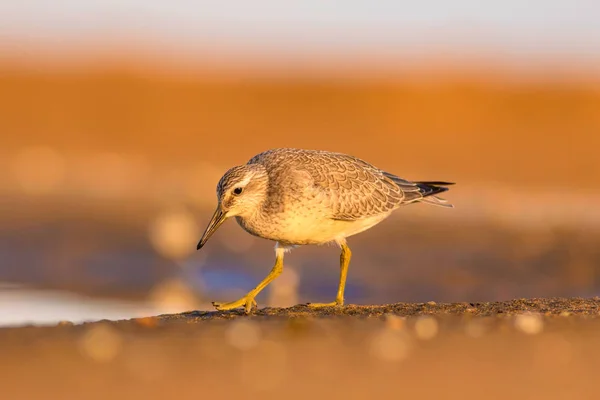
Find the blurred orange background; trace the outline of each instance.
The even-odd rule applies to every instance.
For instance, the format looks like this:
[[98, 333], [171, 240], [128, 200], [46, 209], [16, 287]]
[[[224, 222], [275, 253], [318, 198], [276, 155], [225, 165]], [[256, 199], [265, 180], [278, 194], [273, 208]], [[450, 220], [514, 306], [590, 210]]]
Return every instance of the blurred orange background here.
[[[522, 296], [590, 295], [598, 292], [599, 161], [596, 155], [600, 142], [600, 47], [592, 31], [582, 42], [574, 27], [589, 27], [599, 9], [593, 5], [566, 29], [562, 38], [555, 28], [564, 23], [559, 10], [547, 15], [546, 27], [529, 8], [517, 19], [482, 28], [494, 10], [471, 16], [478, 24], [464, 26], [459, 14], [434, 29], [410, 24], [394, 31], [414, 14], [416, 22], [427, 9], [392, 10], [380, 21], [369, 13], [362, 18], [356, 5], [322, 14], [332, 18], [312, 26], [289, 10], [264, 3], [278, 12], [263, 20], [256, 8], [248, 18], [243, 10], [203, 12], [196, 6], [185, 19], [182, 13], [150, 18], [144, 28], [134, 23], [139, 1], [95, 15], [92, 1], [86, 13], [65, 1], [42, 22], [17, 6], [3, 15], [8, 24], [0, 32], [0, 127], [1, 254], [0, 282], [143, 302], [143, 308], [119, 303], [120, 316], [209, 307], [208, 301], [243, 293], [255, 285], [272, 267], [271, 244], [249, 236], [230, 221], [200, 253], [194, 248], [215, 204], [215, 185], [224, 171], [271, 147], [304, 147], [350, 153], [407, 179], [457, 181], [446, 196], [457, 208], [445, 211], [419, 205], [401, 210], [379, 227], [349, 240], [355, 255], [349, 277], [348, 302], [499, 300]], [[302, 301], [322, 301], [335, 293], [337, 251], [323, 247], [294, 251], [281, 281], [275, 283], [265, 304], [288, 305]], [[9, 309], [3, 313], [9, 320], [17, 314]], [[538, 38], [549, 28], [547, 42]]]

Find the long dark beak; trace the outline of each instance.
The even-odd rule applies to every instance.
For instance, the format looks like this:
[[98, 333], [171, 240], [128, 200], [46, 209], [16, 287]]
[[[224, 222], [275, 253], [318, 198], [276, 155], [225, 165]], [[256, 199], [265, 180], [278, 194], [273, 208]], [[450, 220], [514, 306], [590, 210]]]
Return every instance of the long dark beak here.
[[220, 206], [218, 206], [209, 223], [197, 246], [197, 250], [201, 249], [208, 240], [212, 235], [220, 226], [226, 219], [226, 214], [222, 211]]

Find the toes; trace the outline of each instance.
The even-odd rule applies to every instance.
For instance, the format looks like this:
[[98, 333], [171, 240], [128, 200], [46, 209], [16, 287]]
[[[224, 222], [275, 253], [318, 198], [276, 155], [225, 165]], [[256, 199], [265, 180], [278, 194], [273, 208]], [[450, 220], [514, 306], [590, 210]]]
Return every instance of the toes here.
[[246, 314], [250, 314], [253, 310], [258, 308], [257, 303], [255, 299], [251, 299], [251, 301], [248, 301], [245, 305], [245, 310]]
[[210, 302], [218, 311], [224, 311], [242, 307], [248, 313], [254, 308], [258, 308], [257, 303], [255, 299], [247, 299], [244, 303], [240, 300], [235, 302], [230, 303]]
[[336, 307], [340, 307], [343, 305], [342, 304], [335, 302], [331, 302], [333, 303], [306, 303], [306, 306], [313, 308], [317, 308]]
[[231, 309], [230, 307], [227, 307], [227, 303], [216, 302], [212, 302], [212, 304], [215, 308], [216, 310], [221, 311], [225, 311]]

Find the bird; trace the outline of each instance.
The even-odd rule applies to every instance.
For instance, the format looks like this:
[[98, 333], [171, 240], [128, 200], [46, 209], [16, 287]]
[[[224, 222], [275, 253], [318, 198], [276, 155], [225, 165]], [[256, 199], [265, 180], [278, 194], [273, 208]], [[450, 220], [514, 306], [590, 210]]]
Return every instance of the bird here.
[[239, 225], [252, 235], [275, 242], [275, 263], [269, 274], [253, 289], [240, 299], [230, 302], [212, 302], [213, 306], [220, 311], [244, 308], [246, 315], [257, 307], [256, 296], [282, 273], [284, 254], [299, 246], [335, 243], [341, 248], [338, 290], [335, 300], [329, 303], [309, 303], [305, 305], [314, 308], [344, 306], [344, 293], [348, 269], [352, 254], [346, 239], [371, 228], [390, 216], [392, 212], [405, 205], [416, 203], [421, 203], [452, 208], [452, 204], [437, 195], [448, 190], [455, 182], [433, 181], [409, 181], [378, 168], [363, 160], [351, 155], [323, 150], [314, 150], [294, 148], [274, 148], [255, 155], [245, 164], [234, 166], [226, 171], [216, 185], [217, 207], [197, 245], [197, 250], [201, 249], [218, 228], [228, 219], [234, 217]]

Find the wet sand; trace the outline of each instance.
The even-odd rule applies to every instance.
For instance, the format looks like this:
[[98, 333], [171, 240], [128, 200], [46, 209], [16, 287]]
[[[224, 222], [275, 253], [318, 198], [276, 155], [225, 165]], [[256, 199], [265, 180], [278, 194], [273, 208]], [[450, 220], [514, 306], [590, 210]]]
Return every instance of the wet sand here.
[[596, 376], [600, 355], [600, 298], [549, 298], [487, 303], [401, 303], [378, 306], [353, 306], [315, 311], [301, 305], [286, 309], [266, 308], [247, 316], [240, 312], [193, 312], [113, 322], [105, 321], [75, 325], [66, 322], [54, 327], [26, 327], [0, 329], [2, 399], [110, 399], [264, 398], [354, 398], [534, 399], [597, 398]]

